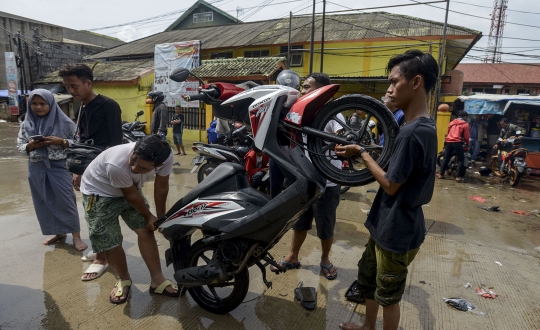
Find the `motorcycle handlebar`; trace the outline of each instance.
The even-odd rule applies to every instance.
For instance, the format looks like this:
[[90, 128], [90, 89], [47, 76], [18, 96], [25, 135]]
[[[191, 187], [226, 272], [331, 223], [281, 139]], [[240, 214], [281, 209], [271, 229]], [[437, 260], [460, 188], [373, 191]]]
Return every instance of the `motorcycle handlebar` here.
[[206, 103], [209, 99], [218, 98], [220, 93], [218, 89], [216, 87], [212, 86], [208, 89], [204, 89], [200, 90], [198, 94], [194, 95], [186, 95], [182, 96], [183, 99], [189, 102], [189, 101], [193, 101], [200, 100]]

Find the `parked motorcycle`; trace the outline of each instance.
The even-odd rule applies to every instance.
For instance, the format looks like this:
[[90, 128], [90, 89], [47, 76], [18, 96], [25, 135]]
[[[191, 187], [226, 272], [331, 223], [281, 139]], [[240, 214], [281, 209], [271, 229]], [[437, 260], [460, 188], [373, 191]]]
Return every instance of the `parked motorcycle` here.
[[[519, 182], [522, 176], [528, 172], [528, 165], [525, 160], [528, 154], [528, 150], [520, 147], [522, 143], [520, 138], [512, 137], [506, 139], [499, 138], [497, 143], [498, 149], [498, 155], [492, 156], [491, 167], [492, 173], [501, 177], [508, 178], [509, 182], [512, 186], [516, 186]], [[499, 156], [502, 160], [502, 164], [499, 163]], [[510, 148], [512, 149], [510, 151], [506, 151], [506, 149]]]
[[144, 114], [144, 110], [139, 110], [136, 115], [134, 122], [130, 123], [122, 123], [123, 139], [123, 143], [135, 142], [141, 139], [146, 136], [145, 131], [145, 126], [146, 122], [140, 122], [138, 118]]
[[[377, 148], [381, 155], [377, 160], [383, 168], [388, 164], [389, 152], [399, 129], [392, 113], [376, 100], [360, 95], [345, 97], [327, 103], [338, 90], [340, 85], [325, 86], [299, 99], [299, 91], [285, 86], [259, 86], [247, 91], [239, 90], [235, 85], [224, 83], [214, 83], [203, 86], [198, 95], [190, 97], [213, 105], [214, 114], [218, 117], [230, 120], [243, 121], [252, 128], [255, 146], [267, 154], [278, 164], [289, 184], [276, 198], [270, 200], [267, 196], [251, 187], [245, 169], [242, 165], [230, 162], [222, 163], [197, 186], [174, 205], [165, 216], [155, 223], [171, 246], [165, 253], [167, 266], [172, 264], [175, 271], [174, 278], [183, 289], [187, 289], [195, 301], [205, 310], [215, 313], [227, 313], [242, 303], [249, 289], [249, 268], [255, 265], [261, 270], [262, 280], [268, 288], [272, 284], [267, 280], [265, 267], [270, 264], [277, 268], [278, 272], [285, 272], [286, 268], [279, 265], [271, 255], [270, 250], [294, 224], [298, 218], [324, 191], [327, 177], [335, 181], [346, 181], [350, 184], [359, 185], [372, 180], [365, 168], [356, 169], [352, 164], [344, 171], [329, 163], [330, 151], [337, 144], [347, 144], [358, 143], [367, 125], [362, 127], [360, 132], [353, 130], [336, 116], [341, 111], [363, 107], [382, 124], [386, 138], [384, 146], [377, 147], [364, 145], [365, 148]], [[324, 129], [330, 120], [336, 120], [343, 127], [339, 134], [326, 133]], [[184, 69], [174, 69], [170, 78], [175, 81], [184, 81], [190, 73]], [[306, 145], [302, 144], [302, 133], [308, 136], [308, 148], [312, 162], [305, 156]], [[192, 234], [198, 230], [202, 231], [202, 238], [195, 242], [191, 242]]]
[[[457, 172], [458, 167], [458, 163], [457, 154], [456, 156], [455, 153], [451, 156], [449, 163], [448, 162], [447, 173], [450, 175], [455, 175]], [[468, 148], [468, 146], [464, 141], [462, 142], [464, 154], [463, 165], [466, 169], [468, 169], [470, 164], [471, 155]], [[444, 155], [446, 147], [446, 142], [445, 145], [442, 151], [438, 153], [436, 162], [439, 167], [441, 167], [441, 165], [444, 159]]]
[[233, 131], [232, 136], [234, 143], [232, 147], [216, 144], [209, 144], [201, 142], [194, 142], [192, 149], [197, 155], [192, 161], [193, 168], [190, 173], [193, 173], [198, 170], [197, 178], [199, 183], [203, 181], [205, 177], [209, 175], [219, 164], [226, 162], [231, 162], [244, 165], [244, 156], [250, 151], [252, 144], [252, 139], [247, 132], [247, 128], [243, 126]]

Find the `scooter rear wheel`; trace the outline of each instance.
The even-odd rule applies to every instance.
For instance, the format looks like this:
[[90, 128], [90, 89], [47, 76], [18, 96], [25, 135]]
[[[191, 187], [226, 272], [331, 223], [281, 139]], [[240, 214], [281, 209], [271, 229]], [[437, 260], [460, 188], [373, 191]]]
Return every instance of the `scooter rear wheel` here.
[[510, 185], [514, 187], [515, 186], [517, 186], [519, 182], [521, 177], [521, 173], [519, 172], [515, 166], [510, 170], [509, 181]]
[[202, 182], [219, 164], [211, 163], [207, 162], [200, 167], [197, 174], [198, 183]]
[[[242, 271], [232, 277], [229, 281], [190, 288], [188, 290], [190, 294], [200, 307], [212, 313], [219, 314], [224, 314], [233, 310], [241, 304], [246, 296], [249, 288], [249, 272], [247, 267], [244, 267]], [[206, 265], [214, 258], [214, 254], [219, 253], [217, 246], [204, 245], [199, 241], [192, 246], [187, 258], [188, 262], [188, 267], [193, 267]]]
[[[395, 139], [399, 131], [398, 125], [391, 111], [379, 101], [371, 97], [357, 94], [343, 96], [326, 104], [315, 116], [312, 128], [324, 132], [327, 125], [332, 121], [338, 122], [342, 127], [338, 135], [349, 139], [366, 148], [370, 154], [382, 168], [386, 168], [389, 162]], [[348, 166], [344, 168], [335, 166], [331, 160], [345, 160], [332, 152], [337, 143], [308, 134], [308, 147], [313, 164], [325, 178], [335, 183], [347, 186], [358, 186], [367, 184], [376, 180], [361, 159], [356, 156], [348, 158]], [[357, 110], [362, 111], [363, 123], [359, 128], [339, 120], [338, 114], [342, 114], [346, 118], [351, 116]], [[373, 131], [368, 128], [367, 124], [372, 118], [377, 124], [374, 140], [372, 137]], [[381, 134], [384, 134], [384, 144], [380, 146], [374, 146], [380, 139]]]

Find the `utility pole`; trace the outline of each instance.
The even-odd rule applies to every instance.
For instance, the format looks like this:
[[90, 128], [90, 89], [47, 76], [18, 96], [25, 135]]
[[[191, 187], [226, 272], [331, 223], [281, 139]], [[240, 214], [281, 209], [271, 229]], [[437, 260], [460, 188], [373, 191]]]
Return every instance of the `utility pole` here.
[[443, 30], [443, 34], [441, 46], [439, 50], [439, 75], [437, 83], [435, 96], [433, 116], [434, 120], [436, 120], [439, 103], [442, 76], [443, 72], [444, 62], [445, 49], [446, 39], [447, 27], [449, 8], [450, 0], [447, 1], [444, 26]]
[[320, 63], [320, 70], [321, 74], [323, 72], [324, 52], [325, 32], [325, 14], [326, 4], [326, 0], [323, 0], [323, 6], [322, 25], [322, 29], [321, 44]]
[[36, 77], [41, 77], [40, 64], [40, 57], [42, 56], [40, 44], [41, 39], [39, 33], [39, 28], [35, 27], [37, 28], [34, 28], [34, 38], [36, 46], [36, 51], [34, 56], [36, 64]]
[[291, 41], [292, 23], [292, 11], [290, 12], [289, 23], [288, 39], [287, 58], [287, 69], [291, 68], [290, 67], [291, 57]]
[[21, 90], [22, 94], [27, 92], [26, 84], [25, 80], [26, 76], [24, 65], [23, 51], [22, 47], [20, 31], [18, 31], [16, 35], [16, 39], [14, 41], [16, 42], [17, 50], [16, 60], [17, 66], [21, 71]]
[[316, 0], [313, 0], [313, 10], [312, 19], [311, 36], [310, 55], [310, 62], [309, 69], [309, 73], [310, 75], [313, 71], [313, 64], [314, 48], [314, 44], [315, 24], [315, 12]]

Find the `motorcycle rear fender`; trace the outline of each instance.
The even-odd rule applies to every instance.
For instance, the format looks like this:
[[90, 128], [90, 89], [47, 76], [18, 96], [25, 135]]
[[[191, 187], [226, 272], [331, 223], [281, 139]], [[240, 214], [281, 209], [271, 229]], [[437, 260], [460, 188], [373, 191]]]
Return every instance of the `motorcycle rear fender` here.
[[339, 84], [332, 84], [330, 85], [324, 86], [299, 98], [297, 102], [292, 106], [285, 119], [284, 119], [287, 123], [299, 126], [311, 126], [316, 114], [335, 94], [339, 90], [340, 86]]

